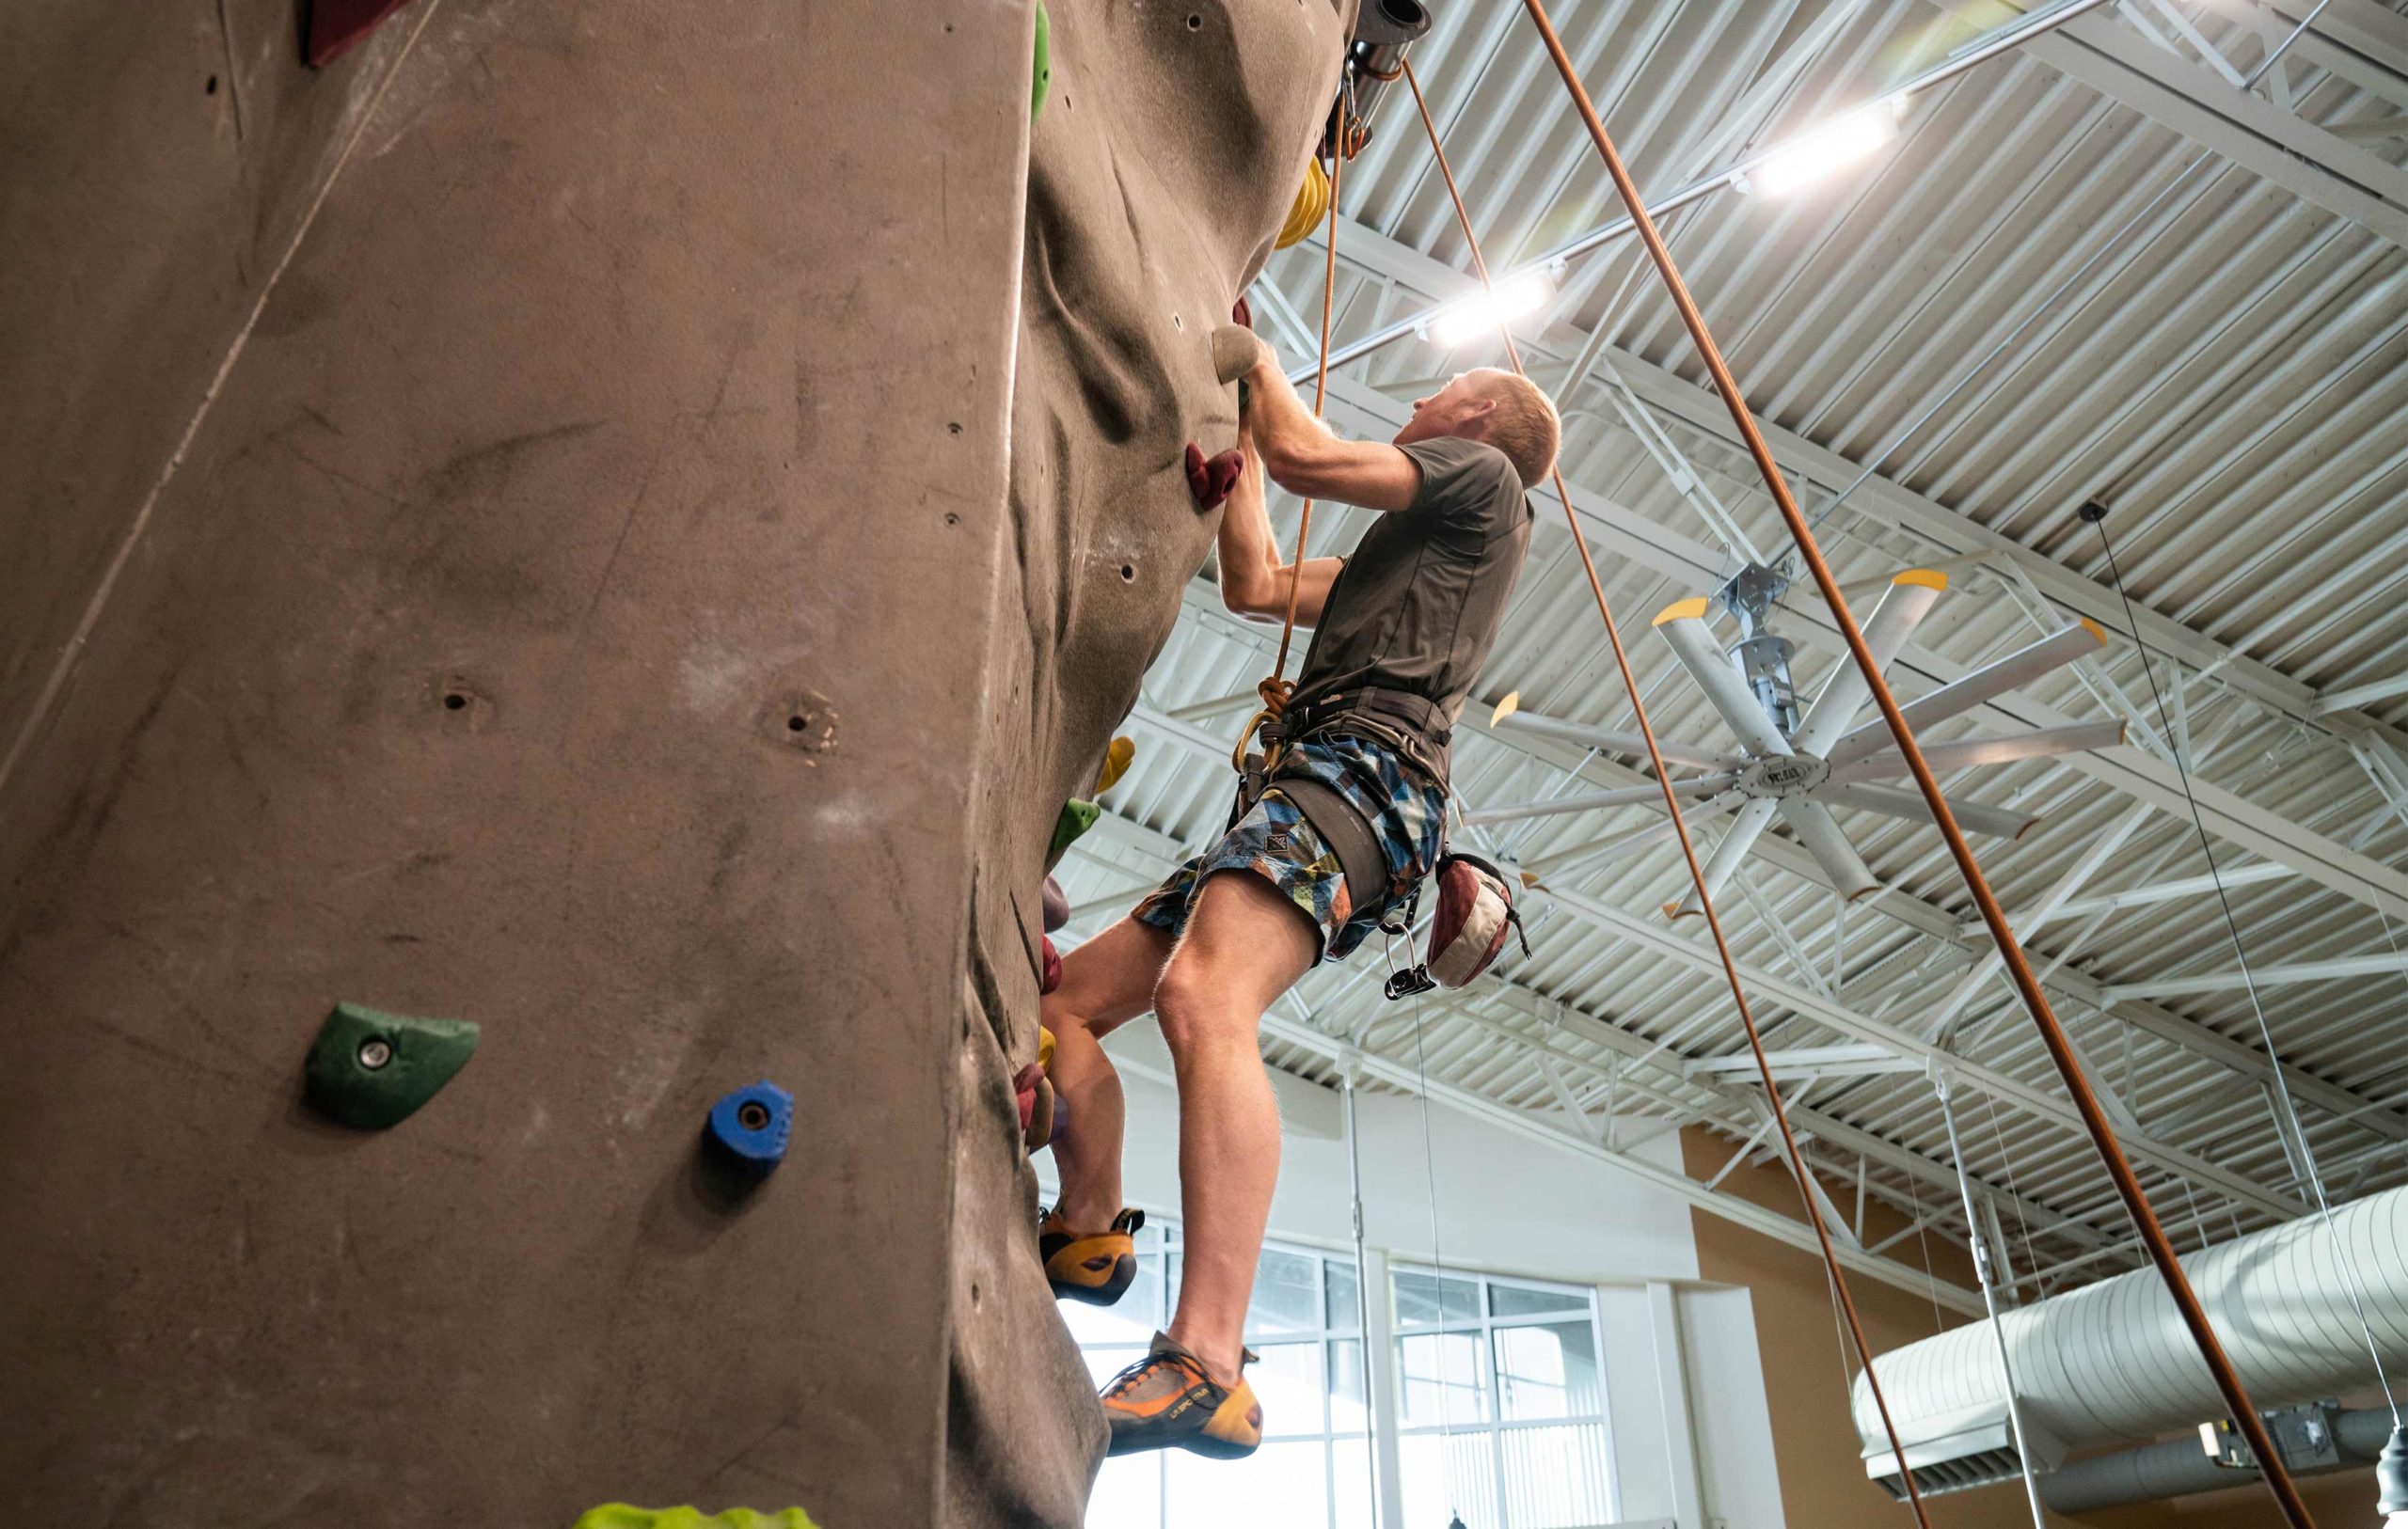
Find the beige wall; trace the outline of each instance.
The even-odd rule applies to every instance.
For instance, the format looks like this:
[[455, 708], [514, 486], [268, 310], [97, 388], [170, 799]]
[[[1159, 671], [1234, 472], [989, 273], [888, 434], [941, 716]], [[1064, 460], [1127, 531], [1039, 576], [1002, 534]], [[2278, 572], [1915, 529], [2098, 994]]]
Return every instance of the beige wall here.
[[[1907, 1511], [1865, 1480], [1849, 1410], [1834, 1310], [1819, 1257], [1699, 1211], [1693, 1225], [1701, 1280], [1743, 1286], [1751, 1291], [1764, 1366], [1784, 1516], [1792, 1529], [1824, 1529], [1911, 1522]], [[2052, 1516], [2051, 1524], [2067, 1529], [2262, 1529], [2280, 1521], [2263, 1490], [2253, 1488], [2073, 1519]], [[1873, 1350], [1885, 1352], [1964, 1320], [1904, 1291], [1861, 1276], [1849, 1283]], [[2029, 1511], [2020, 1491], [2002, 1487], [1927, 1500], [1933, 1529], [2029, 1529]], [[2346, 1474], [2301, 1483], [2312, 1510], [2324, 1529], [2353, 1529], [2375, 1521], [2370, 1480], [2362, 1473]], [[1798, 1195], [1785, 1170], [1778, 1165], [1735, 1172], [1722, 1188], [1767, 1206], [1798, 1215]], [[1723, 1139], [1693, 1129], [1683, 1133], [1687, 1172], [1703, 1177], [1718, 1171], [1733, 1148]], [[1974, 1275], [1963, 1250], [1930, 1241], [1930, 1268], [1942, 1278], [1970, 1286]], [[1877, 1207], [1868, 1210], [1867, 1231], [1876, 1239], [1904, 1225], [1905, 1219]], [[1924, 1251], [1913, 1238], [1901, 1245], [1908, 1262], [1923, 1267]], [[1851, 1188], [1827, 1183], [1836, 1203], [1850, 1205]]]

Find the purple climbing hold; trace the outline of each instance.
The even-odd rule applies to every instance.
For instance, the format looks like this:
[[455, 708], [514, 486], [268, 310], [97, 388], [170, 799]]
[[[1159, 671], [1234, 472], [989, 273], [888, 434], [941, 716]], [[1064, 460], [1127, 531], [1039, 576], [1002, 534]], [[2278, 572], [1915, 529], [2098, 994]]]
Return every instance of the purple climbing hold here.
[[1243, 457], [1235, 448], [1207, 459], [1198, 445], [1190, 442], [1185, 449], [1185, 468], [1190, 487], [1199, 510], [1208, 511], [1219, 507], [1228, 497], [1242, 473]]
[[1066, 894], [1054, 877], [1048, 875], [1045, 880], [1042, 894], [1042, 929], [1047, 934], [1056, 932], [1067, 923], [1069, 914], [1069, 906]]

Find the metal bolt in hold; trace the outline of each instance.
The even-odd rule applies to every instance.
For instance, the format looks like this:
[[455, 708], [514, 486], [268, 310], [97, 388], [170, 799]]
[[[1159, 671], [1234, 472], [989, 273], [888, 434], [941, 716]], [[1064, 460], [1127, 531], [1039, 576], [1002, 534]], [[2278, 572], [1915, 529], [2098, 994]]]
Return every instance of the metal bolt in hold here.
[[380, 1037], [372, 1037], [361, 1044], [356, 1054], [359, 1064], [369, 1070], [382, 1069], [392, 1060], [393, 1050], [390, 1043]]

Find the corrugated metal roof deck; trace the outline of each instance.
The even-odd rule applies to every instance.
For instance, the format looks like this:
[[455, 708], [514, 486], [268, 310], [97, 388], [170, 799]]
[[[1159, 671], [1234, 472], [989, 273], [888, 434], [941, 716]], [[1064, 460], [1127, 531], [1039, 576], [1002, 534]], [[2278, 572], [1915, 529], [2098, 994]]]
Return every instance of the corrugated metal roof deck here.
[[[2101, 543], [2073, 512], [2099, 496], [2131, 595], [2189, 654], [2143, 654], [2122, 632], [2097, 661], [2025, 686], [2016, 702], [2082, 719], [2124, 715], [2184, 739], [2192, 775], [2285, 844], [2331, 842], [2362, 858], [2321, 878], [2289, 874], [2233, 887], [2229, 901], [2255, 969], [2407, 952], [2408, 789], [2401, 749], [2408, 689], [2320, 717], [2313, 700], [2408, 672], [2408, 254], [2373, 214], [2357, 221], [2164, 123], [2162, 101], [2073, 78], [2026, 45], [1915, 99], [1883, 156], [1787, 198], [1719, 191], [1669, 219], [1671, 243], [1760, 417], [1804, 444], [1783, 455], [1812, 512], [1846, 465], [1881, 464], [1877, 479], [1824, 524], [1825, 548], [1867, 605], [1894, 572], [2010, 539], [2055, 567], [1964, 561], [1894, 676], [1909, 696], [2071, 621], [2072, 579], [2107, 582]], [[2178, 1241], [2222, 1240], [2306, 1199], [2270, 1112], [2258, 1025], [2245, 992], [2108, 993], [2236, 966], [2213, 894], [2098, 908], [2083, 901], [2200, 876], [2209, 865], [2179, 798], [2080, 759], [1958, 771], [1950, 792], [2045, 814], [2020, 843], [1976, 842], [2005, 906], [2028, 910], [2133, 813], [2128, 838], [2029, 943], [2094, 1071], [2138, 1121], [2142, 1175]], [[1687, 875], [1670, 843], [1561, 883], [1564, 892], [1648, 925], [1645, 938], [1537, 897], [1532, 954], [1469, 994], [1422, 1009], [1380, 1001], [1376, 951], [1307, 979], [1265, 1051], [1274, 1064], [1324, 1080], [1356, 1047], [1581, 1139], [1610, 1106], [1620, 1146], [1651, 1118], [1703, 1120], [1745, 1140], [1752, 1082], [1684, 1069], [1745, 1048], [1728, 993], [1698, 930], [1664, 920]], [[1769, 500], [1701, 388], [1703, 373], [1636, 245], [1623, 239], [1564, 270], [1555, 308], [1518, 328], [1546, 383], [1601, 325], [1608, 348], [1565, 405], [1565, 470], [1596, 521], [1601, 570], [1660, 735], [1727, 749], [1733, 741], [1646, 623], [1738, 564], [1632, 422], [1642, 416], [1760, 550], [1786, 546]], [[1945, 0], [1766, 6], [1559, 0], [1556, 19], [1641, 184], [1667, 190], [1925, 69], [2008, 10]], [[1771, 835], [1719, 901], [1740, 961], [1881, 1027], [1917, 1034], [1987, 946], [1956, 932], [1971, 905], [1930, 828], [1840, 809], [1849, 838], [1892, 891], [1846, 912], [1797, 846]], [[1620, 213], [1518, 6], [1455, 3], [1414, 58], [1492, 264], [1503, 269]], [[1087, 931], [1178, 850], [1217, 831], [1231, 788], [1225, 756], [1277, 633], [1227, 617], [1203, 581], [1147, 682], [1137, 764], [1063, 876]], [[2111, 1190], [2083, 1139], [2009, 1086], [2063, 1096], [2031, 1026], [1993, 979], [1958, 1018], [1968, 1169], [1997, 1193], [2017, 1269], [2079, 1260], [2126, 1236]], [[2408, 1179], [2408, 971], [2260, 987], [2321, 1169], [2337, 1195]], [[1342, 181], [1339, 343], [1464, 291], [1469, 261], [1407, 97], [1399, 91]], [[1475, 711], [1513, 691], [1544, 715], [1627, 727], [1630, 711], [1552, 499]], [[1896, 1069], [1798, 1081], [1820, 1161], [1886, 1200], [1954, 1222], [1946, 1144], [1927, 1078]], [[2281, 100], [2379, 201], [2408, 149], [2381, 120], [2408, 112], [2408, 77], [2314, 36], [2284, 61]], [[2055, 37], [2142, 77], [2221, 80], [2178, 21], [2247, 72], [2263, 57], [2262, 11], [2230, 3], [2100, 9]], [[1644, 778], [1617, 761], [1472, 725], [1458, 744], [1457, 791], [1474, 808]], [[1339, 374], [1340, 426], [1363, 433], [1389, 400], [1496, 354], [1405, 339]], [[1660, 818], [1631, 807], [1499, 826], [1487, 842], [1526, 862]], [[1266, 330], [1299, 365], [1292, 315], [1318, 316], [1323, 253], [1317, 241], [1274, 258]], [[1838, 657], [1807, 584], [1784, 599], [1802, 694], [1817, 689]], [[1863, 1033], [1761, 999], [1775, 1048], [1841, 1045]], [[1351, 545], [1363, 513], [1321, 512], [1314, 551]], [[2408, 40], [2400, 9], [2354, 0], [2357, 25]], [[2060, 1272], [2078, 1283], [2136, 1261], [2113, 1248]], [[2225, 873], [2264, 862], [2221, 828], [2214, 860]], [[1962, 392], [1941, 398], [2036, 308], [2042, 313]], [[2004, 730], [1997, 717], [1941, 724], [1935, 736]], [[2115, 235], [2172, 184], [2138, 231]]]

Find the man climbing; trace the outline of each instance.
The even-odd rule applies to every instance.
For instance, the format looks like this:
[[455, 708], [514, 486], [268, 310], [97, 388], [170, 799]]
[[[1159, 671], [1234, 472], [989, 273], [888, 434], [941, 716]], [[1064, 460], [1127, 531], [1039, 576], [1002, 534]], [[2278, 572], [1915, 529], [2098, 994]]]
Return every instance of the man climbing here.
[[[1185, 1239], [1178, 1310], [1166, 1332], [1102, 1393], [1115, 1454], [1177, 1445], [1220, 1458], [1250, 1455], [1261, 1438], [1261, 1411], [1245, 1379], [1242, 1332], [1278, 1169], [1281, 1128], [1256, 1033], [1268, 1006], [1318, 961], [1347, 955], [1413, 892], [1439, 857], [1450, 731], [1499, 627], [1532, 531], [1526, 490], [1546, 475], [1559, 449], [1560, 420], [1545, 395], [1521, 377], [1487, 369], [1462, 373], [1421, 401], [1389, 445], [1338, 439], [1300, 402], [1266, 344], [1246, 380], [1252, 400], [1240, 436], [1246, 462], [1217, 534], [1224, 603], [1241, 615], [1283, 618], [1293, 585], [1296, 621], [1315, 633], [1286, 713], [1264, 731], [1272, 775], [1214, 847], [1180, 867], [1128, 916], [1069, 954], [1041, 1013], [1057, 1044], [1051, 1076], [1070, 1114], [1055, 1151], [1062, 1193], [1039, 1230], [1050, 1278], [1061, 1297], [1108, 1305], [1130, 1285], [1140, 1214], [1121, 1207], [1122, 1090], [1100, 1040], [1150, 1008], [1172, 1057], [1180, 1104], [1180, 1165]], [[1264, 472], [1292, 493], [1382, 512], [1349, 556], [1282, 565], [1262, 497]]]

